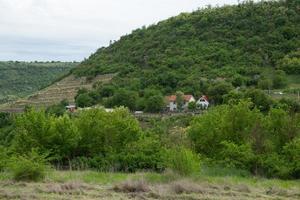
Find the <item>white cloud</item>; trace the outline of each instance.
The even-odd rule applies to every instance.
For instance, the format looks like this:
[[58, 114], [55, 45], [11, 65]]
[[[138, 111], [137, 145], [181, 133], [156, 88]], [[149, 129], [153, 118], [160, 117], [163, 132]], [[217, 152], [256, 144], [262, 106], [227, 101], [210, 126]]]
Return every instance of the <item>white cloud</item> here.
[[89, 55], [99, 47], [107, 45], [110, 40], [116, 40], [121, 36], [131, 31], [144, 25], [149, 25], [169, 17], [177, 15], [182, 12], [189, 12], [209, 4], [214, 5], [232, 4], [237, 2], [237, 0], [153, 0], [56, 0], [0, 0], [0, 60], [80, 60]]

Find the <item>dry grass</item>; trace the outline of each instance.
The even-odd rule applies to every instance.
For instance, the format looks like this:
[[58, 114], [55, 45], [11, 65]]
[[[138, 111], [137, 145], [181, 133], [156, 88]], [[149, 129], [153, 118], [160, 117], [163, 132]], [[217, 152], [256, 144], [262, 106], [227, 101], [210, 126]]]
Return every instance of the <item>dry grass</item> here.
[[170, 184], [171, 190], [177, 194], [181, 194], [184, 193], [188, 194], [193, 193], [204, 193], [202, 187], [200, 185], [190, 181], [184, 180], [182, 181], [177, 181]]
[[51, 199], [55, 200], [70, 199], [83, 199], [87, 200], [102, 199], [180, 199], [209, 199], [231, 200], [248, 199], [259, 199], [257, 200], [270, 199], [298, 200], [300, 197], [299, 183], [295, 182], [290, 186], [291, 182], [281, 181], [278, 183], [279, 180], [268, 180], [268, 185], [261, 184], [259, 179], [255, 185], [248, 179], [238, 179], [234, 180], [229, 177], [223, 180], [211, 177], [193, 178], [182, 178], [178, 177], [170, 178], [163, 177], [167, 175], [142, 173], [121, 175], [121, 174], [89, 172], [57, 172], [61, 178], [50, 176], [43, 182], [15, 182], [8, 179], [1, 179], [0, 184], [0, 199], [22, 199], [26, 200], [37, 199]]
[[84, 191], [88, 190], [92, 190], [93, 188], [92, 186], [79, 182], [69, 182], [65, 183], [52, 183], [45, 185], [47, 186], [41, 189], [36, 189], [40, 192], [48, 193], [61, 194], [76, 194], [78, 195], [86, 193]]
[[132, 193], [136, 193], [149, 192], [150, 190], [150, 188], [147, 183], [143, 180], [129, 180], [122, 183], [118, 184], [116, 184], [113, 188], [113, 189], [115, 192]]

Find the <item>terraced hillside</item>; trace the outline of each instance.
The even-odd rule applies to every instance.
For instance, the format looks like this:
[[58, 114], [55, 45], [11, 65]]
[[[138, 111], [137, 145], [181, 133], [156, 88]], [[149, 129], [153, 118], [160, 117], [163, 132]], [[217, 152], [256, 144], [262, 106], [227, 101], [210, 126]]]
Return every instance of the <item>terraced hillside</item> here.
[[76, 67], [79, 64], [75, 62], [24, 62], [14, 61], [4, 62], [0, 61], [0, 104], [16, 100], [20, 98], [23, 98], [34, 93], [48, 86], [65, 75], [69, 74], [70, 70]]
[[86, 77], [82, 77], [78, 78], [73, 75], [71, 75], [36, 93], [27, 97], [27, 98], [22, 99], [12, 102], [6, 104], [0, 105], [0, 111], [5, 112], [22, 112], [26, 106], [33, 106], [38, 108], [45, 107], [58, 103], [66, 98], [70, 103], [74, 103], [74, 98], [77, 93], [77, 91], [81, 88], [91, 89], [93, 85], [98, 82], [102, 82], [106, 83], [110, 81], [115, 74], [106, 74], [97, 76], [91, 80], [87, 79]]

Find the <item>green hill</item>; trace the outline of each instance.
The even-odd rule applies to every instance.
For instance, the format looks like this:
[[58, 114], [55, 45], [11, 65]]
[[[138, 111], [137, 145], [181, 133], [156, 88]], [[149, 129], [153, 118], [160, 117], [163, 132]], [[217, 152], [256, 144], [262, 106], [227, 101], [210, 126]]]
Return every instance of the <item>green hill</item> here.
[[247, 2], [232, 6], [226, 6], [218, 8], [208, 8], [199, 10], [192, 13], [184, 13], [153, 25], [136, 30], [130, 34], [122, 37], [108, 47], [102, 48], [81, 63], [79, 67], [72, 71], [78, 76], [88, 75], [92, 76], [109, 73], [119, 73], [112, 81], [114, 90], [124, 89], [136, 92], [137, 98], [142, 97], [147, 89], [156, 89], [164, 95], [180, 91], [198, 96], [202, 94], [209, 94], [210, 88], [220, 82], [231, 84], [235, 87], [257, 87], [263, 89], [288, 89], [288, 76], [284, 73], [295, 75], [300, 74], [300, 54], [299, 50], [300, 44], [300, 2], [295, 0], [286, 1], [269, 1], [256, 3]]
[[71, 69], [78, 65], [77, 63], [50, 62], [44, 62], [46, 63], [38, 62], [0, 62], [0, 103], [26, 96], [35, 92], [49, 85], [56, 80], [61, 77], [69, 73]]

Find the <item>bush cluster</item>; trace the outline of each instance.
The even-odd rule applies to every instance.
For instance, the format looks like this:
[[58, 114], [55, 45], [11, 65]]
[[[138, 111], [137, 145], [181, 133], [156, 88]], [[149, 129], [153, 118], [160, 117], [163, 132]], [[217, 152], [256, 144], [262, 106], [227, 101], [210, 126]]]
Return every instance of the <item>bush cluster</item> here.
[[233, 167], [250, 171], [256, 174], [265, 175], [269, 177], [292, 178], [299, 178], [299, 159], [300, 152], [299, 148], [300, 128], [300, 117], [299, 113], [291, 113], [279, 108], [273, 108], [266, 114], [261, 113], [248, 102], [243, 101], [237, 104], [220, 106], [215, 108], [202, 116], [196, 117], [193, 121], [188, 132], [196, 151], [217, 163], [227, 167]]
[[37, 181], [41, 180], [45, 178], [47, 172], [50, 168], [47, 162], [46, 156], [40, 154], [34, 150], [32, 150], [32, 151], [22, 155], [14, 155], [8, 159], [7, 167], [9, 172], [13, 173], [12, 174], [13, 179], [17, 181]]
[[[42, 110], [40, 111], [30, 109], [17, 117], [14, 123], [13, 136], [11, 142], [5, 145], [9, 148], [13, 157], [10, 161], [9, 167], [14, 174], [15, 179], [19, 180], [24, 179], [35, 179], [35, 177], [42, 177], [44, 173], [44, 164], [41, 159], [39, 160], [38, 154], [43, 155], [48, 154], [47, 158], [52, 165], [59, 169], [73, 169], [78, 170], [93, 169], [101, 171], [114, 171], [133, 172], [141, 170], [145, 170], [161, 172], [167, 168], [170, 168], [182, 175], [194, 173], [198, 170], [196, 157], [191, 151], [184, 148], [179, 150], [166, 150], [166, 145], [161, 140], [160, 135], [152, 131], [143, 131], [139, 123], [126, 108], [119, 108], [111, 112], [107, 112], [103, 109], [93, 109], [80, 112], [73, 115], [69, 115], [65, 114], [61, 116], [53, 115]], [[2, 156], [0, 164], [0, 169], [4, 168], [3, 162], [6, 154], [2, 152]], [[35, 151], [31, 152], [34, 147]], [[41, 174], [37, 173], [41, 170]]]

